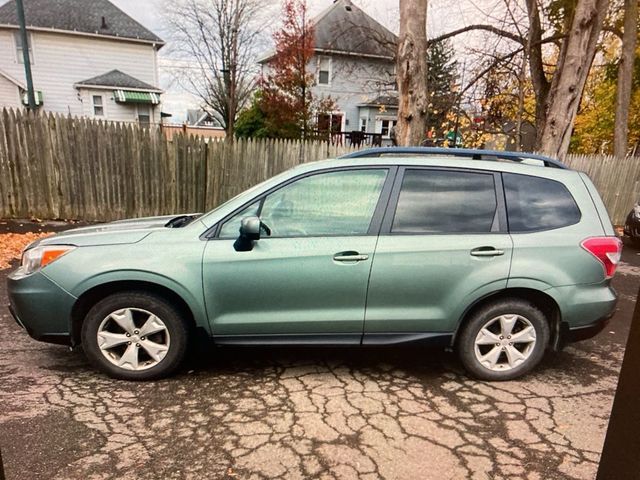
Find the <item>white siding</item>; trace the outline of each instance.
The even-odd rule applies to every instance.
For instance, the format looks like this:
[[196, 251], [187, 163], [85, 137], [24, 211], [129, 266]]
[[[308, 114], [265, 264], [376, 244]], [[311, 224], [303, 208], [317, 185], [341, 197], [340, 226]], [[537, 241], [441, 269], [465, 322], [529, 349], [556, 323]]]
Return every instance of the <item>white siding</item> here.
[[[313, 93], [318, 97], [331, 97], [338, 104], [338, 111], [345, 114], [346, 118], [344, 128], [348, 131], [360, 129], [360, 117], [357, 106], [380, 95], [388, 95], [393, 89], [391, 82], [395, 82], [394, 67], [394, 62], [387, 60], [383, 60], [337, 55], [331, 55], [330, 76], [329, 85], [322, 85], [317, 83], [317, 73], [319, 62], [318, 56], [314, 55], [309, 63], [308, 68], [316, 79], [316, 83], [313, 88]], [[373, 125], [369, 125], [368, 131], [371, 132]]]
[[0, 75], [0, 109], [4, 107], [9, 108], [19, 108], [21, 105], [19, 94], [19, 89], [16, 85], [5, 78], [4, 76]]
[[[157, 86], [156, 51], [152, 45], [74, 35], [32, 31], [32, 43], [33, 60], [32, 71], [35, 89], [44, 92], [44, 110], [65, 114], [82, 115], [88, 110], [83, 104], [84, 96], [73, 85], [78, 82], [116, 69], [152, 85]], [[0, 29], [0, 68], [20, 81], [24, 81], [24, 67], [17, 59], [13, 32], [16, 30]], [[114, 120], [127, 118], [127, 111], [136, 108], [122, 107], [113, 103]], [[0, 105], [6, 101], [0, 90]], [[159, 108], [156, 107], [158, 118], [153, 120], [159, 122]]]
[[[82, 107], [81, 115], [99, 120], [103, 120], [129, 122], [138, 122], [138, 112], [137, 105], [117, 103], [114, 98], [113, 90], [93, 89], [80, 89], [79, 94]], [[99, 95], [103, 97], [104, 116], [94, 116], [93, 99], [93, 95]], [[152, 117], [151, 122], [156, 123], [160, 123], [160, 106], [151, 106]]]

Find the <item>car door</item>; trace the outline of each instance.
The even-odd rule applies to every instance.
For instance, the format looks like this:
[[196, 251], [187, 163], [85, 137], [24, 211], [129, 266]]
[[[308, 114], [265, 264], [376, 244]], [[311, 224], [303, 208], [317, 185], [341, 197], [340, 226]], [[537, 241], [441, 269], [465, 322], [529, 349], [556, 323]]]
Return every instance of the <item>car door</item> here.
[[[203, 255], [203, 283], [208, 317], [214, 336], [221, 342], [234, 343], [261, 342], [359, 343], [362, 335], [368, 279], [381, 220], [392, 185], [393, 168], [376, 167], [322, 171], [296, 178], [263, 194], [221, 222], [217, 237], [208, 241]], [[252, 251], [235, 252], [233, 245], [237, 237], [241, 218], [257, 214], [271, 230], [271, 235], [254, 242]]]
[[364, 343], [392, 341], [390, 335], [432, 332], [453, 333], [461, 314], [473, 300], [493, 291], [506, 287], [512, 252], [512, 242], [507, 230], [500, 174], [485, 171], [405, 167], [399, 170], [384, 219], [372, 268], [366, 311]]

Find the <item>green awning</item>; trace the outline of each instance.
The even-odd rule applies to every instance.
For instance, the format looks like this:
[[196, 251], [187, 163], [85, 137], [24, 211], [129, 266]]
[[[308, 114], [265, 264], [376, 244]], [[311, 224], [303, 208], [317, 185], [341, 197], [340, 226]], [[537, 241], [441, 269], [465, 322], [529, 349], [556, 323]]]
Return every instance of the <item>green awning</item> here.
[[114, 90], [115, 101], [119, 103], [137, 103], [157, 105], [160, 103], [160, 98], [159, 94], [151, 92], [130, 91], [124, 90]]
[[[35, 100], [36, 106], [41, 106], [43, 103], [43, 95], [42, 91], [36, 91], [35, 94]], [[28, 98], [28, 93], [25, 91], [22, 96], [22, 103], [27, 107], [29, 103]]]

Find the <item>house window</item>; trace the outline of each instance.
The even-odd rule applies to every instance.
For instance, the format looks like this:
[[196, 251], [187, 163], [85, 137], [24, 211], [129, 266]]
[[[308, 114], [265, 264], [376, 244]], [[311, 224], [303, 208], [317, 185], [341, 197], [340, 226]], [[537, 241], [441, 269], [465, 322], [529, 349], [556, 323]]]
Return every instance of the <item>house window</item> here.
[[391, 129], [392, 128], [396, 126], [397, 122], [396, 120], [382, 120], [381, 123], [381, 133], [383, 137], [388, 138], [389, 138]]
[[[14, 32], [14, 36], [16, 48], [16, 58], [18, 63], [23, 64], [24, 62], [24, 58], [22, 37], [20, 31], [16, 31], [18, 32]], [[30, 62], [33, 63], [33, 46], [32, 37], [30, 33], [28, 33], [29, 54]]]
[[343, 125], [343, 114], [339, 113], [330, 113], [328, 114], [319, 114], [317, 117], [317, 122], [316, 126], [318, 133], [323, 134], [341, 134]]
[[92, 98], [93, 108], [93, 112], [94, 116], [99, 117], [103, 117], [104, 115], [104, 109], [103, 96], [99, 95], [93, 95]]
[[323, 85], [329, 85], [330, 83], [331, 73], [332, 61], [331, 57], [321, 56], [318, 60], [318, 84]]
[[360, 131], [362, 132], [366, 132], [367, 130], [367, 119], [365, 118], [360, 118]]
[[138, 121], [141, 127], [148, 128], [151, 122], [151, 108], [147, 105], [138, 105]]

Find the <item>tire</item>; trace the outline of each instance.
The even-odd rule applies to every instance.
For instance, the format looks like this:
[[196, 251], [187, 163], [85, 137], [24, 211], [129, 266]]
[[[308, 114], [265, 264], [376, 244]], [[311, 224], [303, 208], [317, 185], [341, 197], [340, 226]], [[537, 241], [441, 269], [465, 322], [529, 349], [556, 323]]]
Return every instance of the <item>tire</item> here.
[[117, 379], [142, 381], [156, 379], [168, 376], [178, 368], [184, 359], [189, 339], [189, 330], [183, 317], [173, 305], [157, 295], [143, 291], [115, 293], [96, 303], [87, 314], [82, 326], [81, 337], [83, 348], [89, 360], [94, 366], [108, 375]]
[[550, 336], [550, 329], [548, 320], [539, 308], [527, 301], [519, 299], [504, 299], [484, 306], [470, 316], [464, 326], [457, 342], [458, 355], [464, 367], [471, 375], [480, 380], [497, 381], [511, 380], [522, 376], [531, 371], [543, 358]]

